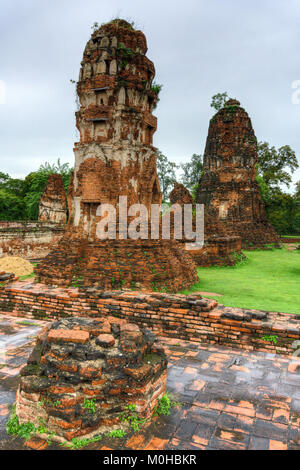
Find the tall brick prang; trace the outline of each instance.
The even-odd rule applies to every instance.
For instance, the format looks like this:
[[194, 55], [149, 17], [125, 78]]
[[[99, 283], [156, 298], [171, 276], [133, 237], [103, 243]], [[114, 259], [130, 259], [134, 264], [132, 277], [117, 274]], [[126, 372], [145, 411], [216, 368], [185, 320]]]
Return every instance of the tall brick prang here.
[[[161, 204], [161, 194], [156, 167], [157, 149], [151, 144], [158, 120], [152, 113], [158, 99], [157, 88], [153, 84], [155, 69], [153, 63], [146, 57], [147, 47], [146, 38], [142, 32], [134, 29], [127, 21], [113, 20], [96, 30], [87, 44], [84, 52], [77, 89], [80, 105], [76, 118], [77, 127], [80, 133], [80, 142], [75, 144], [75, 169], [68, 196], [69, 220], [65, 236], [36, 270], [42, 283], [66, 285], [72, 283], [97, 286], [104, 288], [121, 287], [156, 289], [171, 291], [181, 290], [197, 281], [196, 267], [191, 258], [175, 240], [142, 238], [135, 240], [123, 237], [123, 224], [117, 227], [114, 239], [99, 240], [97, 229], [98, 223], [102, 221], [104, 214], [98, 212], [99, 204], [109, 204], [114, 207], [117, 221], [120, 213], [119, 197], [127, 196], [127, 208], [135, 204], [143, 204], [151, 213], [151, 204]], [[129, 213], [128, 224], [134, 218]]]
[[196, 201], [205, 205], [205, 209], [213, 221], [221, 221], [225, 224], [227, 233], [236, 236], [240, 236], [242, 240], [242, 246], [248, 248], [273, 243], [279, 246], [279, 238], [273, 227], [268, 223], [263, 202], [260, 195], [259, 185], [256, 180], [256, 166], [258, 159], [257, 142], [250, 118], [237, 100], [230, 99], [221, 110], [217, 112], [210, 122], [204, 157], [203, 175], [200, 180], [196, 197]]

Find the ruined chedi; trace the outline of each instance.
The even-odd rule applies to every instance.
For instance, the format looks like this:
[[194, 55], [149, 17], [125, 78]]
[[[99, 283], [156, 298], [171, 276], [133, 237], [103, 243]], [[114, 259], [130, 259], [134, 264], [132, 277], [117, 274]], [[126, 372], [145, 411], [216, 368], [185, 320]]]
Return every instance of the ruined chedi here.
[[210, 216], [212, 221], [222, 221], [228, 234], [241, 237], [243, 247], [248, 248], [265, 245], [271, 243], [279, 244], [279, 238], [273, 227], [267, 221], [264, 204], [260, 195], [259, 185], [256, 180], [256, 164], [258, 160], [257, 147], [257, 142], [250, 118], [237, 100], [229, 99], [223, 108], [219, 110], [210, 122], [204, 157], [203, 175], [200, 180], [196, 197], [197, 203], [205, 204], [205, 212]]
[[[192, 250], [189, 252], [197, 265], [205, 267], [219, 265], [235, 265], [237, 258], [242, 257], [241, 250], [241, 238], [238, 236], [233, 236], [228, 234], [225, 224], [220, 220], [213, 219], [206, 210], [204, 213], [204, 244], [202, 248], [196, 250]], [[191, 194], [183, 184], [175, 182], [174, 187], [170, 194], [170, 201], [172, 205], [177, 204], [183, 209], [185, 204], [193, 204], [193, 199]], [[193, 220], [193, 230], [196, 231], [195, 217]], [[184, 247], [188, 241], [184, 237], [182, 241]]]
[[[40, 429], [43, 422], [43, 431], [37, 431], [40, 437], [51, 434], [52, 440], [63, 444], [81, 436], [87, 438], [102, 435], [114, 429], [122, 429], [126, 432], [130, 431], [130, 424], [122, 419], [122, 413], [126, 413], [126, 406], [135, 403], [137, 416], [141, 419], [151, 419], [155, 407], [166, 391], [167, 360], [163, 347], [150, 331], [120, 319], [105, 317], [96, 319], [73, 317], [50, 323], [39, 333], [34, 350], [29, 358], [26, 366], [22, 368], [16, 403], [16, 413], [21, 424], [30, 422]], [[94, 402], [92, 412], [85, 404], [87, 400]]]
[[63, 180], [61, 174], [53, 174], [49, 176], [49, 177], [40, 200], [39, 209], [39, 221], [46, 222], [51, 222], [59, 224], [65, 224], [67, 219], [67, 208], [65, 192]]
[[41, 282], [59, 285], [82, 285], [104, 288], [118, 288], [122, 287], [156, 289], [176, 291], [191, 285], [197, 280], [195, 264], [177, 241], [157, 239], [121, 239], [118, 227], [115, 239], [100, 240], [97, 235], [97, 224], [102, 218], [97, 211], [100, 204], [111, 203], [115, 208], [118, 217], [119, 205], [119, 196], [127, 196], [128, 207], [136, 203], [143, 203], [150, 212], [151, 204], [162, 202], [156, 166], [157, 150], [152, 144], [152, 138], [157, 126], [157, 119], [152, 113], [158, 99], [157, 90], [153, 85], [155, 70], [153, 63], [146, 57], [147, 47], [146, 39], [143, 33], [134, 29], [129, 23], [123, 20], [115, 20], [102, 26], [93, 33], [85, 48], [77, 89], [80, 105], [76, 118], [77, 127], [80, 133], [80, 142], [75, 144], [75, 168], [68, 195], [69, 217], [65, 235], [58, 246], [49, 254], [36, 270]]

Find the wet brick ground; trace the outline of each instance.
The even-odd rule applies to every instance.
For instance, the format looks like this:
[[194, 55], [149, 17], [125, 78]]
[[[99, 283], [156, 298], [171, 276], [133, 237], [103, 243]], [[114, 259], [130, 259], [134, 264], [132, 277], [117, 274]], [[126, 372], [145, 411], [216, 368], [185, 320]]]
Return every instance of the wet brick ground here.
[[[170, 416], [156, 418], [152, 424], [138, 433], [122, 439], [104, 439], [86, 448], [93, 449], [199, 449], [253, 449], [280, 450], [291, 449], [300, 450], [300, 371], [297, 367], [299, 363], [297, 359], [259, 352], [250, 353], [217, 346], [205, 347], [195, 343], [163, 338], [169, 358], [168, 390], [182, 405], [178, 408], [173, 408]], [[15, 400], [20, 367], [25, 363], [33, 344], [34, 338], [43, 321], [29, 320], [1, 315], [0, 320], [0, 449], [44, 448], [53, 449], [61, 447], [33, 438], [26, 445], [20, 439], [8, 436], [4, 430], [10, 409]]]

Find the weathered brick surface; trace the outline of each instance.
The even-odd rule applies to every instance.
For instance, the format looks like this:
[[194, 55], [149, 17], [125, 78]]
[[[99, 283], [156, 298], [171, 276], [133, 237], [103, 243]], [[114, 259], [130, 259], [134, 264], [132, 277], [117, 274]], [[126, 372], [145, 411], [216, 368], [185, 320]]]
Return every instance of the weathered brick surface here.
[[76, 330], [76, 329], [72, 330], [62, 329], [63, 330], [56, 329], [49, 332], [47, 338], [49, 342], [59, 343], [63, 342], [80, 343], [85, 343], [88, 341], [89, 337], [89, 333], [85, 331]]
[[182, 207], [186, 204], [193, 204], [193, 199], [190, 193], [183, 184], [175, 182], [174, 187], [169, 196], [171, 205], [172, 204], [178, 204]]
[[[289, 354], [293, 353], [292, 343], [300, 337], [299, 319], [297, 315], [240, 309], [218, 306], [215, 300], [203, 299], [199, 294], [189, 295], [174, 295], [151, 292], [145, 293], [130, 291], [104, 291], [96, 289], [71, 289], [53, 288], [43, 285], [18, 282], [0, 289], [0, 311], [15, 315], [52, 320], [62, 317], [92, 317], [95, 322], [87, 331], [88, 326], [80, 326], [81, 330], [90, 332], [90, 337], [96, 339], [101, 330], [107, 334], [111, 334], [108, 326], [110, 317], [115, 317], [113, 321], [122, 323], [125, 319], [137, 325], [149, 328], [159, 335], [209, 344], [220, 344], [248, 350], [257, 350]], [[139, 341], [140, 333], [132, 329], [126, 332], [126, 339], [123, 343], [124, 348], [129, 351], [135, 347], [135, 342]], [[278, 337], [276, 343], [265, 340], [264, 336], [273, 336]], [[41, 341], [45, 336], [47, 329], [41, 333]], [[111, 358], [112, 366], [117, 358]], [[120, 341], [122, 337], [122, 328]]]
[[[128, 427], [121, 418], [121, 413], [125, 411], [128, 404], [136, 404], [136, 410], [140, 418], [150, 418], [158, 400], [165, 393], [167, 360], [164, 351], [153, 334], [145, 329], [141, 329], [135, 325], [131, 328], [124, 328], [124, 322], [102, 319], [110, 328], [110, 334], [102, 335], [101, 341], [89, 336], [86, 329], [99, 328], [99, 320], [78, 317], [54, 322], [42, 344], [38, 341], [34, 350], [38, 353], [35, 363], [27, 364], [21, 371], [21, 380], [17, 395], [16, 412], [21, 423], [29, 421], [37, 424], [42, 418], [47, 431], [55, 433], [55, 438], [69, 440], [75, 437], [104, 433], [108, 427]], [[134, 343], [129, 352], [124, 346], [128, 341]], [[93, 409], [86, 407], [87, 403], [92, 404]], [[133, 338], [132, 333], [140, 335]], [[62, 363], [61, 356], [65, 356]]]
[[53, 174], [49, 176], [49, 177], [40, 200], [39, 209], [39, 221], [51, 222], [55, 223], [62, 224], [66, 223], [67, 217], [67, 208], [65, 192], [63, 180], [61, 174]]
[[279, 244], [279, 238], [273, 227], [267, 221], [264, 204], [260, 195], [259, 185], [256, 180], [256, 165], [258, 160], [257, 147], [257, 142], [250, 118], [237, 100], [229, 100], [222, 109], [217, 112], [210, 122], [204, 157], [203, 175], [200, 180], [195, 201], [205, 204], [206, 211], [214, 221], [221, 221], [225, 224], [228, 235], [241, 236], [243, 247], [249, 248], [272, 243]]
[[[204, 210], [204, 246], [200, 249], [188, 251], [190, 255], [198, 266], [233, 265], [236, 263], [237, 255], [241, 256], [241, 250], [242, 246], [241, 237], [229, 235], [226, 226], [222, 221], [213, 219], [210, 215], [209, 212]], [[172, 205], [179, 205], [183, 211], [184, 209], [184, 204], [192, 204], [195, 209], [192, 196], [182, 183], [175, 183], [174, 188], [170, 194], [170, 201]], [[174, 231], [174, 223], [175, 219], [173, 215], [171, 217], [171, 222], [172, 234]], [[187, 240], [184, 236], [181, 242], [185, 244], [195, 240]], [[196, 227], [195, 216], [193, 218], [193, 231], [196, 232]]]
[[60, 224], [39, 221], [37, 222], [19, 221], [21, 222], [0, 222], [0, 255], [19, 255], [23, 257], [34, 258], [38, 258], [45, 257], [53, 246], [60, 240], [64, 232], [64, 226]]
[[[137, 203], [144, 204], [150, 213], [151, 204], [161, 204], [161, 195], [156, 166], [157, 150], [152, 144], [152, 138], [157, 126], [156, 118], [152, 113], [158, 98], [156, 90], [152, 87], [155, 71], [153, 63], [146, 57], [147, 47], [146, 38], [141, 31], [134, 30], [130, 24], [120, 19], [104, 25], [93, 33], [85, 48], [77, 89], [81, 109], [76, 114], [77, 127], [80, 133], [80, 142], [75, 144], [75, 168], [68, 195], [69, 220], [62, 240], [35, 270], [42, 282], [55, 285], [69, 285], [74, 281], [90, 286], [105, 288], [128, 287], [154, 289], [159, 288], [171, 291], [178, 291], [197, 282], [196, 265], [176, 240], [149, 239], [149, 234], [139, 240], [123, 239], [121, 234], [125, 224], [120, 221], [112, 240], [100, 240], [96, 230], [104, 215], [97, 212], [98, 205], [109, 203], [116, 209], [116, 215], [119, 220], [119, 196], [127, 196], [127, 208]], [[128, 225], [134, 217], [128, 218]]]

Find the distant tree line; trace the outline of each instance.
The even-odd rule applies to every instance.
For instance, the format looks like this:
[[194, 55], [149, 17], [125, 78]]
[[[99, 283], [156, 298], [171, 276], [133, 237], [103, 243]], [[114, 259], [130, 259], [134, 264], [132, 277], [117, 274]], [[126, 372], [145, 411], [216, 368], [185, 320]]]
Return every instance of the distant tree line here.
[[39, 167], [37, 171], [31, 173], [24, 179], [11, 178], [7, 173], [0, 172], [0, 220], [12, 221], [23, 220], [37, 220], [38, 216], [40, 198], [50, 175], [56, 173], [61, 174], [64, 182], [65, 190], [67, 192], [68, 187], [72, 170], [67, 163], [62, 164], [58, 158], [57, 163], [52, 165], [47, 162]]
[[[260, 187], [261, 195], [266, 207], [267, 216], [270, 222], [281, 235], [288, 234], [300, 234], [300, 180], [296, 185], [296, 190], [293, 195], [287, 192], [282, 188], [289, 188], [292, 182], [292, 175], [299, 166], [295, 153], [288, 144], [277, 149], [266, 142], [259, 142], [257, 148], [258, 152], [257, 175], [257, 181]], [[54, 173], [61, 174], [64, 182], [66, 193], [69, 185], [72, 170], [68, 163], [62, 164], [59, 159], [56, 164], [51, 165], [47, 163], [41, 165], [37, 171], [31, 173], [24, 179], [15, 179], [4, 173], [0, 173], [0, 220], [36, 220], [38, 216], [39, 201], [49, 176]], [[157, 169], [164, 202], [168, 201], [170, 193], [176, 181], [182, 182], [195, 198], [197, 188], [203, 169], [203, 156], [195, 153], [187, 162], [178, 164], [171, 161], [162, 152], [158, 150]], [[225, 92], [216, 94], [212, 98], [211, 107], [217, 111], [221, 109], [229, 98], [228, 94]], [[175, 175], [181, 170], [180, 176]]]

